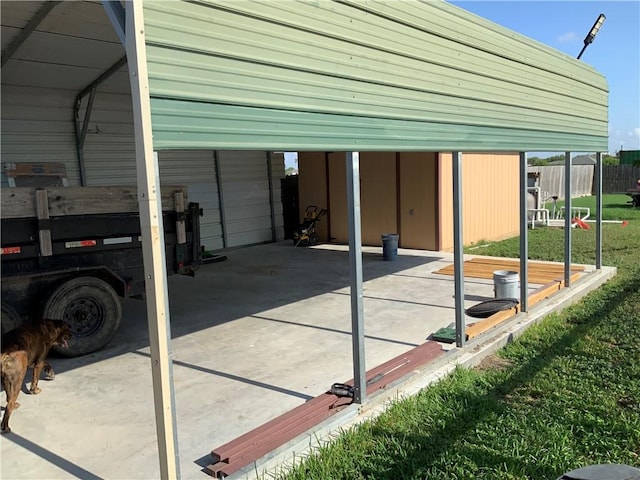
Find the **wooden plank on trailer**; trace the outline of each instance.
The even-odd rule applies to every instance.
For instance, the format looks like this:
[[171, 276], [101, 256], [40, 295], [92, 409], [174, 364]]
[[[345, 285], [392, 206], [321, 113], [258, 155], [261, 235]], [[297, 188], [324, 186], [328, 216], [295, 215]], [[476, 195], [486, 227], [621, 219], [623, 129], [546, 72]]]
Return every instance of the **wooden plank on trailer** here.
[[38, 232], [39, 238], [40, 256], [52, 256], [52, 245], [51, 238], [49, 210], [47, 192], [45, 189], [37, 189], [35, 192], [36, 213], [38, 221]]
[[[52, 187], [46, 189], [48, 200], [50, 216], [122, 213], [138, 212], [139, 208], [138, 203], [137, 190], [136, 186], [111, 186], [109, 187]], [[34, 199], [35, 188], [20, 187], [16, 188], [3, 188], [0, 193], [2, 219], [30, 217], [37, 217], [37, 211]], [[175, 192], [182, 192], [186, 203], [187, 188], [183, 186], [161, 186], [163, 211], [174, 211]]]
[[175, 210], [177, 214], [176, 224], [177, 244], [185, 244], [186, 242], [185, 217], [184, 218], [185, 207], [184, 196], [184, 192], [180, 191], [176, 191], [174, 194], [174, 200]]

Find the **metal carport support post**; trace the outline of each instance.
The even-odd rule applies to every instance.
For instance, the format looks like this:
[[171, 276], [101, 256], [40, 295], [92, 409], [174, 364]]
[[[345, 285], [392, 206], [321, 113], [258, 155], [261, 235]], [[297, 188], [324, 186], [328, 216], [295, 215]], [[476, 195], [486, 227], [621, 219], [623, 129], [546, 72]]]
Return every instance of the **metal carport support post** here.
[[564, 260], [564, 287], [570, 287], [571, 283], [571, 223], [572, 217], [571, 186], [571, 152], [565, 152], [565, 190], [564, 194], [565, 198], [565, 206], [564, 210], [565, 220], [564, 225], [565, 231]]
[[456, 340], [456, 347], [463, 347], [466, 340], [466, 331], [464, 312], [464, 264], [463, 243], [462, 220], [462, 156], [461, 152], [452, 152], [453, 199], [453, 206], [454, 220], [453, 224], [454, 234], [454, 289]]
[[353, 367], [354, 375], [354, 402], [360, 404], [366, 402], [366, 377], [364, 343], [364, 330], [362, 280], [361, 218], [360, 199], [359, 152], [347, 152], [346, 156], [347, 198], [349, 237], [350, 292], [351, 304], [352, 334]]
[[158, 161], [153, 151], [150, 102], [145, 41], [145, 32], [142, 1], [126, 1], [126, 50], [129, 68], [134, 119], [139, 209], [142, 236], [146, 300], [150, 343], [155, 412], [161, 479], [176, 479], [180, 477], [172, 365], [170, 350], [171, 341], [163, 222]]
[[599, 271], [602, 267], [602, 153], [597, 151], [596, 155], [595, 178], [596, 208], [596, 218], [595, 261], [595, 266]]
[[520, 312], [528, 312], [528, 220], [527, 204], [528, 194], [528, 189], [527, 156], [526, 152], [520, 152], [519, 156], [520, 164]]

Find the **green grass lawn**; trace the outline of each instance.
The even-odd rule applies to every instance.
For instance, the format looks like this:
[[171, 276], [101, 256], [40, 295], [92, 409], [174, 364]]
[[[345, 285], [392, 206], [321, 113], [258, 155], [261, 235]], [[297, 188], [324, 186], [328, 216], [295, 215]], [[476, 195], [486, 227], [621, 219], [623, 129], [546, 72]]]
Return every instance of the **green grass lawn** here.
[[[631, 218], [637, 218], [637, 209], [631, 208], [628, 202], [632, 199], [628, 196], [623, 194], [618, 194], [614, 195], [603, 195], [603, 220], [628, 220]], [[595, 219], [595, 197], [591, 196], [572, 199], [572, 207], [587, 207], [591, 209], [591, 218]], [[552, 207], [551, 203], [547, 202], [546, 207], [551, 211]], [[564, 201], [558, 201], [557, 206], [564, 206]]]
[[[604, 219], [628, 219], [629, 225], [607, 224], [603, 226], [603, 263], [618, 267], [618, 275], [601, 288], [559, 314], [552, 314], [478, 369], [459, 368], [451, 375], [413, 397], [394, 402], [382, 416], [343, 433], [282, 477], [289, 480], [300, 479], [555, 479], [565, 472], [578, 467], [598, 463], [623, 463], [640, 467], [640, 210], [627, 207], [622, 196], [604, 196]], [[529, 231], [529, 252], [532, 259], [562, 261], [564, 248], [562, 229], [538, 228]], [[572, 229], [572, 256], [575, 263], [594, 263], [595, 229], [589, 230]], [[515, 238], [473, 250], [474, 254], [519, 257], [519, 240]], [[574, 200], [574, 205], [590, 206], [592, 198]]]

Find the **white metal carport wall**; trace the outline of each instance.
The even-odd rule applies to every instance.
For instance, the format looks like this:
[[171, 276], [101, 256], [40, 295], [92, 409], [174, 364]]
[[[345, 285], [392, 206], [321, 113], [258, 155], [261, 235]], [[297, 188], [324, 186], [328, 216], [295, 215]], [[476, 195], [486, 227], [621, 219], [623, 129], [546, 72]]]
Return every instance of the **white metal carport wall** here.
[[127, 0], [126, 5], [126, 51], [129, 68], [134, 119], [138, 191], [145, 277], [145, 288], [151, 356], [156, 425], [159, 453], [161, 479], [176, 479], [180, 477], [172, 365], [170, 350], [171, 341], [166, 264], [159, 171], [157, 156], [153, 151], [150, 101], [148, 80], [142, 0]]

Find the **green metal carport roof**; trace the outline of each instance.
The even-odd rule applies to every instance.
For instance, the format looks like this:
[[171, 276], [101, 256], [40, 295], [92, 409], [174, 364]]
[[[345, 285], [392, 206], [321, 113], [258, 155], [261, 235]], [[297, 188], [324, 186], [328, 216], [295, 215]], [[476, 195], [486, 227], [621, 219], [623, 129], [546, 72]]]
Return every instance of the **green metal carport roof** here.
[[587, 64], [443, 1], [378, 1], [372, 0], [306, 1], [282, 0], [272, 2], [238, 1], [144, 2], [144, 18], [155, 149], [182, 148], [315, 150], [436, 151], [607, 151], [608, 87], [604, 77]]

